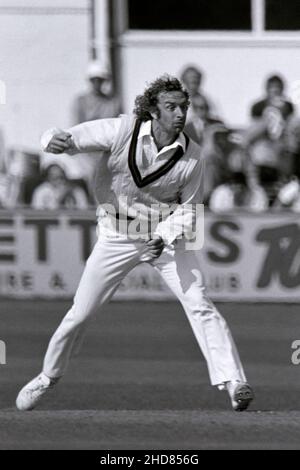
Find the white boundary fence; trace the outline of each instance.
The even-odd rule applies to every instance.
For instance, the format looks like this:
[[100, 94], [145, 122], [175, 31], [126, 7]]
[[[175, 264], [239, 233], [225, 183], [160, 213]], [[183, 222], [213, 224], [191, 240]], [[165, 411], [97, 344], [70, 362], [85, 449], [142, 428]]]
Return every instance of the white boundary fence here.
[[[205, 217], [205, 240], [204, 247], [198, 254], [209, 293], [214, 300], [235, 301], [281, 301], [296, 302], [300, 301], [300, 227], [299, 218], [292, 213], [263, 214], [259, 215], [245, 214], [237, 214], [217, 216], [207, 213]], [[74, 294], [86, 260], [96, 239], [94, 211], [77, 212], [49, 213], [26, 210], [15, 212], [0, 211], [0, 296], [16, 298], [70, 298]], [[153, 299], [162, 300], [173, 299], [172, 295], [159, 276], [151, 267], [144, 263], [129, 274], [116, 294], [114, 299]]]

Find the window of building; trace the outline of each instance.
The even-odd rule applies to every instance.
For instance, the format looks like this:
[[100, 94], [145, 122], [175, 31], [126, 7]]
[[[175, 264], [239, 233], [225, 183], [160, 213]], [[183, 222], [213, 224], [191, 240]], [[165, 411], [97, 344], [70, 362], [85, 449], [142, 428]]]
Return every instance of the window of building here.
[[267, 32], [277, 31], [288, 32], [300, 32], [300, 0], [186, 0], [179, 2], [172, 0], [127, 0], [128, 6], [128, 24], [130, 30], [158, 30], [162, 31], [175, 30], [207, 32], [211, 31], [246, 32], [257, 35], [263, 35]]
[[265, 9], [266, 7], [265, 22], [266, 30], [278, 30], [287, 31], [300, 30], [300, 0], [265, 0]]
[[207, 31], [211, 30], [246, 31], [251, 31], [251, 0], [185, 0], [182, 2], [176, 2], [173, 0], [128, 0], [129, 28], [135, 30], [200, 30]]

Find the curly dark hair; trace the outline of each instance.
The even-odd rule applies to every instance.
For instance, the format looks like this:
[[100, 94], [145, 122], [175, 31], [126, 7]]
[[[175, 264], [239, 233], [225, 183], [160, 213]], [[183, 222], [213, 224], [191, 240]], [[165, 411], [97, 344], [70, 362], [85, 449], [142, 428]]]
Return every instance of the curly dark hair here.
[[143, 95], [139, 95], [136, 97], [135, 104], [134, 113], [138, 119], [145, 122], [153, 119], [150, 113], [154, 111], [158, 112], [157, 106], [158, 100], [158, 95], [161, 93], [174, 92], [172, 91], [182, 92], [185, 96], [187, 100], [188, 104], [190, 104], [189, 100], [189, 96], [188, 92], [184, 89], [182, 84], [177, 78], [170, 76], [166, 74], [158, 78], [149, 85], [145, 90]]

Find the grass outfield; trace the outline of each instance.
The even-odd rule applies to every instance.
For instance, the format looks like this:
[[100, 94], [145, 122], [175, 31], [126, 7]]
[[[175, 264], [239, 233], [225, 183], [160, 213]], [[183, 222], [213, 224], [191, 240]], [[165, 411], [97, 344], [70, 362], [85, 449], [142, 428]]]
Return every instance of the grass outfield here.
[[176, 303], [112, 302], [90, 328], [79, 357], [73, 360], [65, 378], [47, 397], [36, 411], [24, 413], [15, 411], [14, 400], [20, 387], [40, 371], [42, 358], [50, 336], [71, 303], [61, 301], [0, 301], [1, 318], [0, 339], [6, 342], [8, 364], [0, 366], [0, 449], [241, 449], [300, 449], [300, 367], [291, 364], [292, 342], [300, 337], [299, 305], [255, 304], [219, 304], [219, 309], [227, 320], [237, 343], [249, 380], [255, 390], [256, 398], [248, 412], [238, 413], [231, 411], [227, 394], [210, 387], [206, 367], [181, 307]]

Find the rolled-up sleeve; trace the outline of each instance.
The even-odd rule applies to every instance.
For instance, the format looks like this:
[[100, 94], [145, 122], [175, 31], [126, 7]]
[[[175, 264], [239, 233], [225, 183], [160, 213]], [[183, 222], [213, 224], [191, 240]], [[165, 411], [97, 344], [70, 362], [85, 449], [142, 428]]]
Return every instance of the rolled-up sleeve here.
[[111, 119], [103, 119], [86, 122], [64, 130], [56, 128], [47, 130], [41, 137], [41, 144], [42, 148], [46, 153], [48, 150], [48, 146], [53, 136], [58, 133], [63, 131], [71, 134], [72, 147], [64, 153], [71, 155], [79, 153], [98, 151], [109, 151], [111, 148], [119, 131], [121, 124], [121, 118], [113, 118]]
[[154, 235], [160, 236], [166, 245], [173, 243], [175, 239], [184, 235], [188, 236], [193, 233], [196, 226], [197, 206], [203, 203], [204, 171], [204, 159], [199, 159], [193, 169], [190, 177], [180, 193], [180, 203], [172, 214], [163, 221], [158, 224], [155, 230]]

